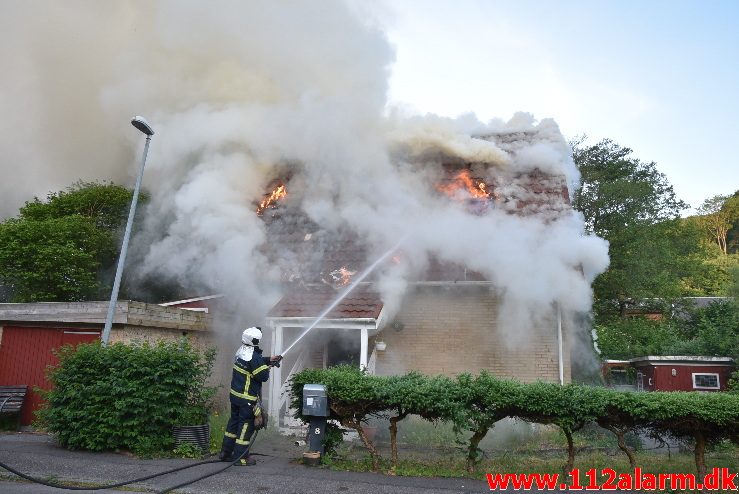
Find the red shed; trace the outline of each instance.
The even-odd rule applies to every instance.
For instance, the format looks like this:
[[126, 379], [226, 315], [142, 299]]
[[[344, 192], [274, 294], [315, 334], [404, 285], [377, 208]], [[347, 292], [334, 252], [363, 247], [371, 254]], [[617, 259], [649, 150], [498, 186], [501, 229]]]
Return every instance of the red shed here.
[[733, 358], [723, 357], [693, 356], [646, 356], [629, 360], [637, 372], [637, 389], [648, 391], [723, 391], [727, 389], [727, 384], [731, 374], [736, 367]]

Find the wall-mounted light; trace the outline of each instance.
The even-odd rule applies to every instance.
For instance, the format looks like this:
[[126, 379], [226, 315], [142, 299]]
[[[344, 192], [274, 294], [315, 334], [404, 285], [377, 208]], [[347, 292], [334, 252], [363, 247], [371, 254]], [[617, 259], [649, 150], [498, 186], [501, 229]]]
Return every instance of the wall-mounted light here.
[[379, 351], [385, 351], [386, 349], [386, 343], [383, 341], [376, 341], [375, 344], [375, 348]]
[[671, 371], [671, 375], [674, 377], [675, 376], [677, 376], [677, 371], [674, 367]]
[[401, 322], [397, 320], [391, 324], [391, 326], [392, 328], [397, 331], [402, 331], [404, 328], [404, 324]]

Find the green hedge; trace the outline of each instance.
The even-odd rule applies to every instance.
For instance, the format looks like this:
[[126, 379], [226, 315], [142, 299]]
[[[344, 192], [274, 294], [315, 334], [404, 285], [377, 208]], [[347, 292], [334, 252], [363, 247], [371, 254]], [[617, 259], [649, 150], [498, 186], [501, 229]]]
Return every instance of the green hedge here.
[[[705, 472], [705, 448], [727, 439], [739, 444], [739, 393], [655, 392], [628, 393], [605, 388], [573, 384], [563, 386], [541, 382], [526, 384], [514, 380], [498, 379], [484, 371], [478, 375], [462, 374], [453, 379], [441, 376], [430, 377], [412, 373], [401, 376], [378, 376], [366, 375], [355, 368], [343, 366], [322, 370], [306, 370], [293, 376], [291, 383], [294, 409], [301, 411], [302, 385], [309, 383], [325, 384], [330, 402], [331, 418], [357, 431], [371, 454], [376, 468], [379, 464], [379, 457], [374, 446], [363, 433], [360, 425], [370, 417], [380, 415], [390, 417], [392, 465], [397, 465], [397, 422], [407, 415], [418, 415], [428, 420], [451, 422], [458, 432], [467, 431], [472, 433], [468, 446], [468, 468], [472, 470], [479, 456], [478, 445], [493, 425], [502, 418], [511, 417], [543, 424], [554, 424], [560, 427], [568, 440], [568, 460], [564, 468], [571, 471], [575, 452], [571, 434], [590, 423], [597, 423], [615, 434], [620, 447], [635, 466], [635, 457], [625, 444], [624, 435], [630, 431], [641, 430], [654, 434], [693, 439], [695, 443], [696, 463], [699, 472]], [[298, 411], [297, 417], [306, 420]]]
[[205, 423], [215, 389], [204, 384], [209, 376], [215, 356], [214, 350], [201, 353], [195, 350], [184, 339], [177, 343], [130, 345], [118, 343], [104, 347], [99, 343], [63, 347], [58, 351], [59, 364], [48, 371], [48, 377], [53, 386], [52, 390], [43, 393], [47, 405], [37, 413], [38, 424], [56, 435], [61, 445], [72, 449], [107, 450], [121, 448], [147, 455], [166, 450], [172, 446], [171, 426], [176, 425], [193, 425]]

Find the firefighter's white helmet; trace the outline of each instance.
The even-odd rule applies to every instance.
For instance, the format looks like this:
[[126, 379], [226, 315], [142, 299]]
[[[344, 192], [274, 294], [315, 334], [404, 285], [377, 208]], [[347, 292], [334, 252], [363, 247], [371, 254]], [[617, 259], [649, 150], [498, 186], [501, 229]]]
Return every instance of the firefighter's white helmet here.
[[249, 327], [243, 331], [242, 336], [242, 343], [246, 345], [253, 346], [258, 345], [262, 337], [262, 330], [258, 327]]

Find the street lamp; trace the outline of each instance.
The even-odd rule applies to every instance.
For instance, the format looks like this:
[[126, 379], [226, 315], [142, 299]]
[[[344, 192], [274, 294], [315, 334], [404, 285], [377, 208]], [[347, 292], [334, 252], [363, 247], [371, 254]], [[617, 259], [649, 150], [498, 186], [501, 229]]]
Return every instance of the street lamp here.
[[109, 338], [119, 290], [129, 242], [131, 231], [139, 194], [141, 182], [143, 177], [146, 160], [151, 137], [154, 133], [151, 127], [143, 117], [136, 116], [131, 120], [131, 124], [146, 135], [145, 145], [140, 170], [137, 179], [133, 195], [119, 258], [109, 305], [105, 324], [102, 336], [102, 345], [107, 345]]

